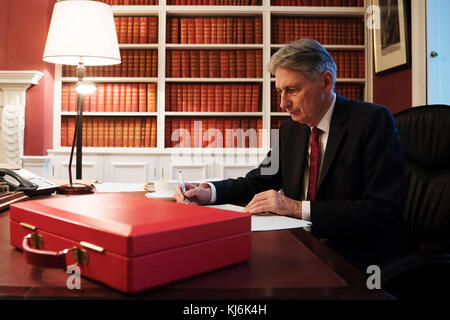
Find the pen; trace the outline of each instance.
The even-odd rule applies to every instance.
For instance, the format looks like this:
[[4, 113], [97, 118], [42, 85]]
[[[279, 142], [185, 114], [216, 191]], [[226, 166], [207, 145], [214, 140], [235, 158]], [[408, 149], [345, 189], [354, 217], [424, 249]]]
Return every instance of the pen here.
[[179, 175], [179, 180], [181, 187], [182, 192], [185, 199], [185, 203], [188, 204], [189, 204], [189, 199], [185, 196], [186, 190], [183, 177], [182, 172], [180, 169], [178, 173]]

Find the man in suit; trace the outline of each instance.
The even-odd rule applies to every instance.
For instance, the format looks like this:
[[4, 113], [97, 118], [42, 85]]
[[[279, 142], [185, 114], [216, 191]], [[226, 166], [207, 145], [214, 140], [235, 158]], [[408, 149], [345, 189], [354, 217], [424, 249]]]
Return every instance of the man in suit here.
[[[400, 141], [392, 115], [386, 108], [378, 105], [348, 99], [334, 92], [336, 77], [336, 64], [328, 52], [317, 40], [301, 39], [286, 45], [270, 58], [269, 69], [275, 76], [275, 88], [281, 95], [281, 108], [287, 111], [291, 118], [282, 122], [279, 132], [279, 142], [257, 169], [251, 171], [244, 177], [203, 184], [198, 188], [188, 184], [186, 195], [191, 202], [199, 204], [248, 202], [245, 210], [253, 214], [267, 211], [306, 220], [312, 222], [311, 232], [319, 238], [327, 240], [328, 245], [357, 267], [363, 270], [370, 264], [383, 265], [406, 248], [406, 232], [401, 221], [406, 193], [406, 183]], [[180, 203], [185, 200], [178, 186], [175, 191], [175, 197]]]

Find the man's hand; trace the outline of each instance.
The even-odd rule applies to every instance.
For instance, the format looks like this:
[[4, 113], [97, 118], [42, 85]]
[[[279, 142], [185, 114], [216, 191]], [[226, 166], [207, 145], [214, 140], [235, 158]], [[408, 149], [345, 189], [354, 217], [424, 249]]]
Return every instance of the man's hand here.
[[253, 198], [244, 209], [247, 212], [254, 214], [264, 212], [272, 212], [281, 215], [289, 216], [300, 219], [302, 218], [302, 209], [301, 201], [293, 200], [274, 190], [270, 190], [256, 194]]
[[[197, 187], [189, 183], [185, 183], [186, 192], [185, 194], [188, 199], [190, 204], [206, 205], [210, 202], [211, 196], [211, 188]], [[175, 193], [174, 192], [174, 197], [178, 203], [185, 203], [185, 198], [181, 190], [181, 185], [177, 185], [174, 189]]]

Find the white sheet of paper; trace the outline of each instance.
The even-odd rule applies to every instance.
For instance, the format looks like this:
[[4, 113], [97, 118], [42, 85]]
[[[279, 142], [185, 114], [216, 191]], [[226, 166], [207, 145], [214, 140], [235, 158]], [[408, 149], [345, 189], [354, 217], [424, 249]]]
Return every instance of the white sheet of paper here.
[[[289, 217], [268, 213], [264, 213], [256, 215], [252, 215], [251, 220], [251, 231], [265, 231], [286, 229], [297, 228], [301, 228], [306, 227], [311, 225], [311, 222], [306, 221]], [[223, 205], [210, 205], [207, 207], [212, 207], [214, 208], [242, 212], [244, 208], [239, 206], [229, 204], [225, 204]]]
[[92, 185], [96, 186], [95, 187], [97, 192], [130, 192], [141, 191], [145, 191], [144, 187], [144, 183], [96, 183]]

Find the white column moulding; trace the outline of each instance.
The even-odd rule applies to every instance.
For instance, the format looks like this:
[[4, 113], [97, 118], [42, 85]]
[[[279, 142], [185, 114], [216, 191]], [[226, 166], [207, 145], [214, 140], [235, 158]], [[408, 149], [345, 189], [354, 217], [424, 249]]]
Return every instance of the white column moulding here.
[[37, 85], [44, 74], [38, 71], [0, 71], [0, 159], [0, 163], [5, 163], [14, 166], [21, 166], [21, 160], [23, 156], [24, 146], [25, 112], [26, 102], [26, 92], [31, 85]]

